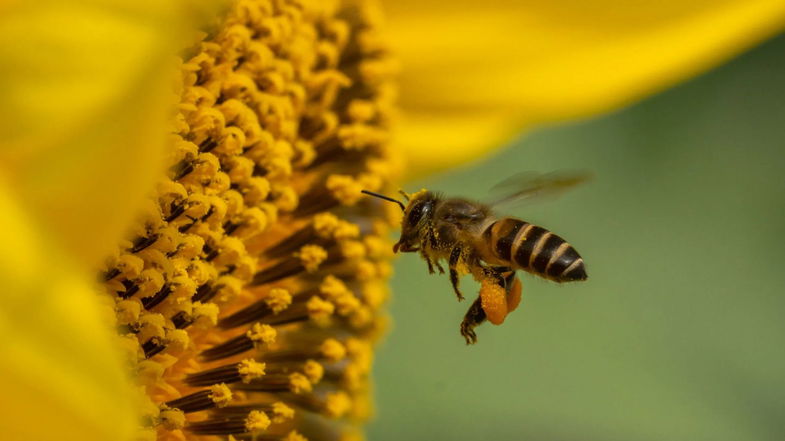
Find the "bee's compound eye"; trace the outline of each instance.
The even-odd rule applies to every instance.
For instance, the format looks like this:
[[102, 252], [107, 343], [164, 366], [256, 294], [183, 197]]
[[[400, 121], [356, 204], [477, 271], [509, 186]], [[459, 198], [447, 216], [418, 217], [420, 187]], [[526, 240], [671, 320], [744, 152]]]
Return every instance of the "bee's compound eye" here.
[[420, 202], [416, 202], [409, 213], [407, 220], [408, 226], [415, 226], [423, 217], [430, 209], [431, 201], [422, 201]]

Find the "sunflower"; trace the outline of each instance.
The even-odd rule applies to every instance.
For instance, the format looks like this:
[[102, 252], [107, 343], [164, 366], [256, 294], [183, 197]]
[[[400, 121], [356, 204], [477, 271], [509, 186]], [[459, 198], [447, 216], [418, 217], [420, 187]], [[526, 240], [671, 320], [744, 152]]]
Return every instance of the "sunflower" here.
[[[1, 84], [7, 93], [0, 111], [4, 143], [0, 201], [3, 213], [0, 312], [4, 352], [0, 361], [5, 397], [0, 429], [10, 440], [157, 439], [351, 439], [360, 436], [361, 424], [371, 413], [369, 375], [374, 346], [383, 332], [391, 254], [388, 234], [396, 220], [393, 207], [363, 198], [359, 190], [393, 191], [403, 173], [416, 174], [458, 164], [504, 142], [520, 128], [549, 120], [587, 115], [617, 107], [709, 67], [781, 28], [785, 11], [777, 2], [727, 2], [645, 10], [599, 3], [589, 12], [580, 6], [488, 3], [481, 12], [471, 3], [390, 2], [387, 34], [377, 2], [240, 0], [222, 8], [207, 2], [43, 2], [0, 5]], [[613, 64], [631, 53], [641, 53], [634, 63]], [[691, 44], [663, 46], [681, 39]]]

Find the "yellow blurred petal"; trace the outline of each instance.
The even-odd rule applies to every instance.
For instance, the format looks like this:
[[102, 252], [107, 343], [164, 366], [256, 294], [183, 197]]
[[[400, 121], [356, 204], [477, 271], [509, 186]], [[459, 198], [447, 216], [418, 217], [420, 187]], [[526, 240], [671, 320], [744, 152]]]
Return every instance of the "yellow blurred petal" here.
[[6, 183], [0, 182], [0, 237], [3, 249], [0, 255], [0, 363], [0, 431], [3, 439], [19, 441], [56, 440], [60, 441], [129, 440], [138, 425], [136, 401], [120, 363], [120, 357], [100, 308], [94, 288], [51, 245], [41, 233], [36, 223], [13, 199]]
[[174, 57], [187, 41], [193, 41], [193, 25], [206, 8], [193, 2], [83, 0], [79, 1], [14, 1], [0, 6], [0, 90], [4, 91], [0, 105], [0, 169], [19, 200], [56, 235], [56, 239], [87, 262], [94, 263], [111, 250], [161, 171], [162, 156], [174, 91]]
[[391, 40], [400, 57], [402, 66], [401, 102], [405, 113], [399, 140], [409, 154], [413, 172], [453, 166], [503, 144], [522, 128], [544, 122], [585, 116], [619, 107], [712, 67], [782, 29], [785, 24], [785, 2], [778, 0], [668, 0], [660, 2], [601, 0], [516, 1], [512, 0], [472, 1], [400, 0], [386, 2]]
[[174, 93], [174, 57], [187, 41], [193, 41], [195, 23], [216, 12], [209, 2], [101, 1], [25, 1], [0, 3], [0, 140], [0, 365], [0, 432], [5, 440], [131, 440], [139, 426], [137, 396], [122, 365], [114, 331], [108, 328], [113, 313], [110, 306], [101, 305], [93, 282], [98, 261], [116, 245], [137, 207], [159, 176]]

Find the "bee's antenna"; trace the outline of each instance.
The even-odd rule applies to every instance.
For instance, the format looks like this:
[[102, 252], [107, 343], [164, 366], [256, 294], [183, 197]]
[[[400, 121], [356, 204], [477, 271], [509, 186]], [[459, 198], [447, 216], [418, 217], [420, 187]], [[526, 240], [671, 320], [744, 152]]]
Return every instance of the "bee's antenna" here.
[[366, 190], [361, 190], [362, 193], [379, 198], [392, 202], [396, 203], [401, 207], [402, 211], [405, 211], [405, 205], [400, 201], [383, 195]]

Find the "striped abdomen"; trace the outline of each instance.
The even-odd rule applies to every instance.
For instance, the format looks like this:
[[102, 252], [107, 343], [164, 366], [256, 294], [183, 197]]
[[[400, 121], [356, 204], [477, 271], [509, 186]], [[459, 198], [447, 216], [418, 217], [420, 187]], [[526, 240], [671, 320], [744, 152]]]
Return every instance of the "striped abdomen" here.
[[510, 218], [505, 218], [496, 221], [487, 228], [483, 235], [489, 239], [492, 252], [500, 261], [508, 262], [514, 269], [521, 269], [540, 276], [559, 282], [586, 280], [587, 276], [583, 260], [576, 250], [563, 239], [557, 235], [543, 228], [518, 219]]

